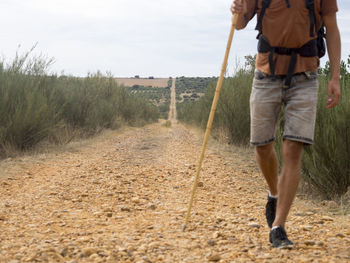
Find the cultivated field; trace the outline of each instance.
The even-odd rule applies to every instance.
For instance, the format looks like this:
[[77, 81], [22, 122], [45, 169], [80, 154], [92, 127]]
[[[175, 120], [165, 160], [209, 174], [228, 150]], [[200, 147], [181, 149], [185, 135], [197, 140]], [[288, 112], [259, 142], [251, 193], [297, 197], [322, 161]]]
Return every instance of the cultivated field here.
[[135, 85], [145, 86], [145, 87], [149, 86], [156, 87], [167, 87], [169, 79], [170, 78], [156, 78], [152, 79], [146, 78], [116, 78], [116, 80], [118, 84], [122, 84], [126, 86], [130, 86], [131, 87]]

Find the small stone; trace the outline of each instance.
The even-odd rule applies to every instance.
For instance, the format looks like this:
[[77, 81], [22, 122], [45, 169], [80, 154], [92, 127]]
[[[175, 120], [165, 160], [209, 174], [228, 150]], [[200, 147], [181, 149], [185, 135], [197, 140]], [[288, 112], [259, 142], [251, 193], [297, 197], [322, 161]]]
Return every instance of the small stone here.
[[315, 245], [315, 241], [308, 240], [304, 242], [306, 244], [304, 245], [310, 246], [314, 246]]
[[207, 242], [208, 245], [211, 246], [215, 246], [216, 245], [216, 241], [212, 239], [209, 239]]
[[306, 231], [310, 231], [313, 227], [309, 225], [305, 225], [304, 227], [303, 225], [303, 230]]
[[105, 258], [109, 256], [109, 254], [107, 252], [103, 251], [98, 251], [97, 254], [98, 256], [103, 257]]
[[137, 250], [143, 252], [147, 250], [147, 245], [145, 244], [141, 244], [138, 248]]
[[325, 221], [333, 221], [335, 220], [331, 217], [327, 216], [323, 216], [321, 219]]
[[222, 234], [218, 231], [216, 231], [215, 233], [214, 231], [213, 238], [215, 239], [219, 238], [221, 235]]
[[165, 260], [165, 256], [163, 255], [159, 255], [157, 258], [157, 262], [161, 262]]
[[132, 202], [137, 204], [140, 203], [140, 199], [137, 197], [133, 197], [131, 200]]
[[152, 204], [148, 206], [149, 209], [154, 210], [156, 209], [156, 205]]
[[123, 206], [122, 208], [121, 206], [121, 211], [128, 212], [130, 212], [131, 211], [129, 207]]
[[199, 187], [203, 187], [204, 185], [204, 183], [202, 182], [198, 182], [197, 186]]
[[95, 261], [99, 259], [99, 256], [95, 253], [89, 256], [89, 258], [90, 260]]
[[152, 263], [152, 260], [151, 260], [146, 256], [143, 257], [144, 262], [148, 263]]
[[150, 248], [154, 248], [159, 247], [160, 243], [156, 241], [149, 243], [148, 247]]
[[319, 246], [324, 246], [324, 242], [322, 241], [318, 241], [317, 244]]
[[221, 260], [221, 256], [218, 254], [214, 254], [210, 256], [209, 256], [208, 260], [213, 262], [217, 262]]
[[308, 211], [305, 213], [307, 216], [311, 216], [315, 214], [313, 211]]
[[113, 213], [111, 212], [109, 212], [105, 215], [110, 218], [111, 217], [113, 216]]
[[332, 243], [336, 243], [340, 241], [336, 238], [328, 238], [327, 241]]
[[68, 248], [66, 247], [62, 249], [59, 254], [63, 257], [65, 257], [66, 256], [68, 252]]
[[94, 212], [93, 215], [97, 217], [100, 217], [104, 214], [101, 212]]
[[345, 235], [341, 233], [337, 233], [339, 234], [336, 234], [336, 237], [344, 238], [345, 236]]
[[93, 247], [89, 247], [87, 248], [83, 248], [82, 251], [82, 255], [85, 257], [90, 257], [92, 255], [97, 253], [98, 249]]
[[260, 228], [260, 225], [257, 223], [249, 223], [249, 225], [247, 225], [251, 228]]

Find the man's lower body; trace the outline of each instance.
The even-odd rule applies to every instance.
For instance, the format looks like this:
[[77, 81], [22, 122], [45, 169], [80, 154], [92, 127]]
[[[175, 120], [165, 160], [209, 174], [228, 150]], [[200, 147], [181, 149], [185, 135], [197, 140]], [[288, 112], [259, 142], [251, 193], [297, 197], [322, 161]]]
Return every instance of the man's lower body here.
[[[294, 244], [289, 240], [285, 231], [285, 223], [296, 193], [300, 176], [302, 152], [304, 145], [309, 145], [313, 143], [314, 131], [316, 115], [318, 87], [317, 74], [312, 72], [299, 74], [293, 77], [292, 84], [288, 87], [284, 86], [284, 77], [279, 77], [273, 78], [261, 72], [256, 71], [250, 100], [251, 122], [251, 144], [256, 147], [256, 157], [258, 165], [264, 176], [269, 187], [268, 202], [266, 205], [266, 217], [269, 227], [271, 227], [270, 236], [270, 241], [274, 247], [283, 248], [289, 248]], [[274, 146], [276, 126], [282, 106], [284, 106], [284, 126], [282, 152], [283, 164], [278, 177], [278, 161]]]

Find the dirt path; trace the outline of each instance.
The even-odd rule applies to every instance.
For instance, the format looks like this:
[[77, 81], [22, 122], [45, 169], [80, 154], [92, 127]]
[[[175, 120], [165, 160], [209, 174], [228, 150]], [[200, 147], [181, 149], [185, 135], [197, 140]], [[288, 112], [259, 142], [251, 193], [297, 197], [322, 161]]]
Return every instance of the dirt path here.
[[266, 193], [263, 181], [256, 168], [251, 150], [236, 148], [226, 150], [213, 144], [208, 149], [201, 176], [202, 186], [198, 190], [188, 231], [181, 232], [202, 137], [181, 125], [167, 129], [159, 123], [138, 129], [131, 129], [115, 136], [106, 136], [98, 141], [69, 152], [6, 161], [0, 166], [13, 167], [7, 170], [8, 178], [0, 181], [0, 262], [206, 262], [210, 259], [221, 258], [221, 262], [312, 262], [345, 262], [350, 260], [350, 229], [349, 216], [333, 216], [324, 208], [297, 199], [287, 226], [290, 237], [297, 245], [292, 251], [280, 251], [271, 248], [267, 241], [269, 231], [265, 223], [264, 212]]
[[286, 227], [291, 238], [295, 243], [295, 248], [290, 251], [272, 249], [268, 242], [269, 230], [265, 223], [264, 210], [266, 199], [266, 190], [264, 182], [256, 167], [252, 150], [222, 146], [211, 142], [207, 151], [190, 223], [186, 232], [181, 232], [203, 135], [180, 124], [167, 128], [160, 123], [140, 128], [131, 128], [122, 132], [111, 132], [87, 144], [62, 152], [2, 161], [0, 168], [6, 175], [0, 182], [0, 262], [145, 262], [206, 262], [210, 261], [231, 262], [350, 262], [350, 216], [336, 216], [324, 207], [297, 198]]
[[172, 125], [175, 125], [177, 121], [176, 103], [176, 88], [175, 90], [176, 84], [176, 78], [173, 78], [172, 80], [171, 95], [171, 99], [169, 113], [169, 118], [167, 118], [171, 121]]

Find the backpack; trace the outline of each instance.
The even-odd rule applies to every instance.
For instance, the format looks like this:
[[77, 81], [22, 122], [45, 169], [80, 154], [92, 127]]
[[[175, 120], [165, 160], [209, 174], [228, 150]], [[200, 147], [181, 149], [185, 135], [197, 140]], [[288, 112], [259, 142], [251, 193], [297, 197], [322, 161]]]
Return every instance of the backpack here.
[[[295, 67], [297, 60], [297, 54], [304, 57], [312, 57], [317, 56], [320, 58], [324, 56], [326, 52], [325, 41], [325, 30], [323, 22], [321, 28], [317, 32], [317, 38], [311, 40], [304, 45], [300, 48], [272, 47], [266, 38], [262, 33], [262, 23], [264, 15], [272, 0], [262, 0], [262, 8], [260, 14], [258, 18], [257, 24], [255, 29], [259, 31], [257, 38], [259, 40], [258, 45], [258, 51], [262, 53], [266, 53], [270, 52], [269, 57], [269, 62], [270, 70], [272, 77], [275, 77], [275, 69], [274, 65], [273, 58], [274, 53], [286, 55], [291, 55], [291, 60], [285, 82], [285, 86], [290, 86], [292, 77], [294, 73]], [[314, 29], [316, 26], [315, 10], [314, 5], [314, 0], [305, 0], [306, 7], [309, 11], [310, 29], [310, 37], [314, 37]], [[287, 8], [290, 8], [289, 0], [286, 0]]]

